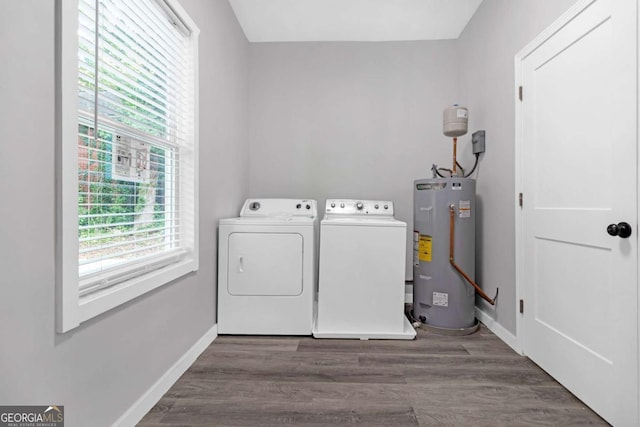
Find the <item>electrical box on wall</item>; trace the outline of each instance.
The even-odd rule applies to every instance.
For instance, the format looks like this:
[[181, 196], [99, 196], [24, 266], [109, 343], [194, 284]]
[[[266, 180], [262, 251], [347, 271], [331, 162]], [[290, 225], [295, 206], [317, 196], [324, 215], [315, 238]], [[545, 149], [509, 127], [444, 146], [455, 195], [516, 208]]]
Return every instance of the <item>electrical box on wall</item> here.
[[120, 135], [116, 135], [116, 140], [112, 147], [112, 177], [117, 180], [139, 182], [147, 182], [149, 178], [150, 148], [148, 143], [124, 136]]
[[485, 152], [485, 132], [484, 130], [480, 130], [475, 132], [472, 134], [472, 144], [473, 154], [477, 154]]

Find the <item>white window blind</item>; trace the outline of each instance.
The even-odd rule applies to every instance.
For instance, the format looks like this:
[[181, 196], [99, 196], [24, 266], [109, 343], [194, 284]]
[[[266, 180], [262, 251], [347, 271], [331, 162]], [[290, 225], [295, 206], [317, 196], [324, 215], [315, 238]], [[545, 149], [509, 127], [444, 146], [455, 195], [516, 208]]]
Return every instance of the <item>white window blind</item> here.
[[79, 0], [78, 57], [78, 165], [79, 271], [81, 296], [178, 262], [192, 249], [195, 211], [193, 201], [194, 141], [194, 54], [191, 48], [188, 29], [162, 0]]

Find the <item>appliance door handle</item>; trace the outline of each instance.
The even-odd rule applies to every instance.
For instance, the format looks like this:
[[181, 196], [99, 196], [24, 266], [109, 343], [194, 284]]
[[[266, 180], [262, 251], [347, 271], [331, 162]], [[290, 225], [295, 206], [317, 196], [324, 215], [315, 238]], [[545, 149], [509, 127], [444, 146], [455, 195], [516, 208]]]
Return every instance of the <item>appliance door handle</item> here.
[[239, 256], [238, 261], [238, 271], [241, 273], [245, 272], [244, 271], [244, 265], [243, 256]]

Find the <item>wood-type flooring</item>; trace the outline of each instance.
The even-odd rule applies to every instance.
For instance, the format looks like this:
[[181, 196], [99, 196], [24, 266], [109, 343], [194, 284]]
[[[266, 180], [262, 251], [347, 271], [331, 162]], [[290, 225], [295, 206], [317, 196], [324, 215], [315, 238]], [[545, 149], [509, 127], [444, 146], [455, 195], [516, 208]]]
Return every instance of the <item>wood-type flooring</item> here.
[[273, 426], [292, 425], [329, 426], [348, 425], [381, 426], [567, 426], [609, 425], [527, 358], [518, 355], [483, 326], [475, 334], [464, 337], [439, 336], [419, 328], [417, 338], [412, 341], [315, 339], [311, 337], [275, 337], [219, 336], [138, 425], [144, 427], [189, 426]]

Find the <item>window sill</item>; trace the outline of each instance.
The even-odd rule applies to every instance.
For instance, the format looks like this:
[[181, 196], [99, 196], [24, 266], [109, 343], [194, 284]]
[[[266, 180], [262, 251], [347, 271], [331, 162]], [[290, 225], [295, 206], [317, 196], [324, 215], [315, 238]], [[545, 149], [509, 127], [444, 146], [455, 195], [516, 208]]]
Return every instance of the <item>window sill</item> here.
[[101, 290], [79, 298], [79, 322], [81, 323], [104, 313], [114, 308], [190, 273], [197, 270], [197, 262], [191, 258], [187, 258], [177, 263], [169, 265], [163, 268], [135, 278], [126, 281], [112, 287]]

